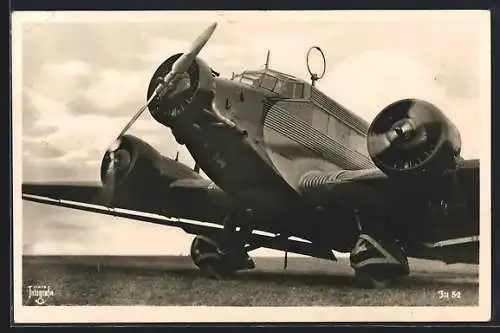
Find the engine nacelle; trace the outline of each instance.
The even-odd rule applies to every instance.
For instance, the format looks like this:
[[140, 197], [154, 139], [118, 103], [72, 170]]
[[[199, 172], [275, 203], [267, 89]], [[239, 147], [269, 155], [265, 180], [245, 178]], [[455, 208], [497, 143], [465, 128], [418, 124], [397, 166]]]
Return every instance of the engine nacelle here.
[[[143, 181], [144, 177], [159, 177], [161, 172], [161, 163], [163, 158], [158, 151], [145, 142], [135, 136], [125, 135], [120, 139], [120, 143], [118, 147], [114, 152], [115, 161], [111, 161], [111, 152], [106, 152], [102, 160], [100, 174], [103, 185], [113, 186], [114, 188], [123, 187], [129, 187], [135, 185], [140, 185]], [[110, 178], [110, 172], [113, 172], [113, 179]]]
[[376, 166], [389, 176], [422, 175], [433, 175], [441, 173], [447, 169], [455, 167], [460, 158], [461, 142], [460, 133], [456, 127], [443, 113], [439, 108], [429, 102], [417, 99], [404, 99], [395, 102], [384, 108], [375, 118], [370, 125], [367, 137], [369, 154]]
[[[197, 178], [201, 177], [188, 167], [161, 155], [157, 150], [147, 143], [137, 137], [130, 135], [125, 135], [120, 140], [119, 146], [112, 152], [106, 152], [102, 160], [100, 174], [103, 185], [112, 195], [113, 202], [119, 206], [121, 202], [126, 202], [128, 207], [135, 205], [142, 207], [146, 207], [150, 205], [164, 205], [169, 185], [174, 181], [180, 178]], [[135, 200], [144, 200], [141, 202], [129, 202], [132, 197]]]
[[[182, 118], [189, 118], [193, 120], [203, 108], [209, 108], [213, 99], [215, 87], [215, 83], [212, 70], [203, 60], [196, 58], [191, 65], [186, 73], [180, 75], [174, 82], [170, 88], [167, 88], [165, 92], [153, 99], [149, 106], [150, 112], [154, 119], [166, 126], [171, 127], [176, 120]], [[171, 70], [173, 64], [183, 53], [179, 53], [170, 57], [159, 66], [153, 75], [147, 91], [147, 99], [149, 99], [158, 85]]]

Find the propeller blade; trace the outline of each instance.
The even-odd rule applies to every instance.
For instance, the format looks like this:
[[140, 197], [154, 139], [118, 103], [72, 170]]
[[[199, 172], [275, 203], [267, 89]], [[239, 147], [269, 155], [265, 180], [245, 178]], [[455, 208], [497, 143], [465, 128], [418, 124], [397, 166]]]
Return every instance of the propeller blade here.
[[418, 127], [434, 121], [434, 120], [431, 114], [429, 113], [427, 108], [423, 105], [419, 103], [414, 102], [411, 106], [408, 111], [408, 118], [409, 118], [415, 123], [416, 127]]
[[206, 44], [210, 38], [217, 27], [217, 23], [214, 23], [204, 31], [195, 41], [191, 46], [188, 51], [184, 52], [174, 63], [169, 73], [165, 77], [162, 83], [161, 82], [154, 91], [160, 95], [166, 91], [165, 87], [169, 87], [174, 80], [181, 74], [187, 72], [187, 71], [201, 50]]
[[389, 138], [387, 133], [381, 133], [383, 134], [369, 135], [368, 138], [368, 144], [372, 153], [372, 154], [377, 155], [381, 154], [384, 151], [390, 147], [392, 142]]
[[118, 138], [122, 138], [120, 137], [125, 134], [125, 133], [133, 124], [147, 108], [151, 102], [156, 96], [156, 95], [154, 92], [144, 105], [141, 106], [141, 107], [122, 130], [118, 136]]
[[420, 127], [434, 121], [433, 117], [429, 113], [426, 107], [420, 103], [414, 102], [409, 108], [404, 122], [384, 133], [372, 135], [368, 137], [370, 148], [373, 154], [378, 155], [380, 154], [390, 147], [394, 140], [416, 130]]
[[217, 27], [217, 23], [214, 23], [209, 27], [197, 38], [188, 51], [182, 54], [172, 66], [171, 70], [165, 77], [162, 82], [160, 82], [151, 96], [139, 109], [121, 131], [115, 140], [109, 146], [108, 151], [116, 150], [119, 145], [120, 139], [131, 127], [148, 107], [152, 100], [158, 96], [160, 96], [178, 79], [179, 75], [187, 71], [198, 54], [208, 41]]
[[407, 119], [409, 120], [392, 129], [387, 132], [368, 136], [369, 143], [371, 152], [376, 155], [380, 154], [390, 147], [393, 142], [398, 138], [403, 136], [412, 131], [416, 130], [416, 127], [411, 119]]
[[110, 161], [106, 169], [104, 186], [103, 187], [104, 195], [106, 204], [109, 205], [111, 204], [113, 197], [115, 185], [115, 154], [114, 150], [113, 150], [109, 152], [109, 157]]
[[111, 152], [115, 150], [119, 147], [121, 138], [130, 128], [137, 120], [140, 116], [147, 108], [151, 102], [157, 95], [156, 90], [151, 96], [146, 103], [141, 106], [140, 108], [129, 121], [124, 127], [113, 142], [109, 145], [108, 150], [109, 151]]
[[177, 74], [186, 72], [189, 68], [191, 64], [208, 41], [217, 27], [217, 23], [214, 23], [210, 26], [196, 39], [187, 52], [186, 52], [173, 64], [171, 72], [173, 72]]

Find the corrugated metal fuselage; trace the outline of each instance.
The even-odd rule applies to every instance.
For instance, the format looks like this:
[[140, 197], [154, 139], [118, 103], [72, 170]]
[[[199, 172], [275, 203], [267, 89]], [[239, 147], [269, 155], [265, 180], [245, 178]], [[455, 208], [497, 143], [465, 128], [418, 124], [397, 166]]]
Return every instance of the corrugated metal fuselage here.
[[[262, 182], [253, 177], [255, 170], [250, 170], [244, 154], [250, 152], [271, 170], [273, 175], [281, 179], [280, 184], [284, 181], [289, 188], [297, 191], [300, 178], [310, 171], [358, 170], [374, 167], [366, 149], [366, 131], [369, 124], [363, 123], [354, 128], [356, 124], [350, 124], [348, 119], [342, 119], [342, 115], [317, 104], [311, 99], [284, 99], [273, 95], [262, 89], [255, 89], [231, 80], [217, 78], [215, 102], [223, 115], [235, 122], [238, 127], [246, 131], [248, 137], [238, 141], [244, 147], [235, 147], [226, 153], [223, 159], [232, 160], [231, 155], [235, 156], [239, 162], [219, 168], [213, 164], [222, 165], [215, 157], [206, 170], [208, 176], [219, 178], [219, 170], [225, 169], [224, 178], [234, 174], [235, 178], [224, 182], [237, 183], [239, 188], [253, 187]], [[212, 131], [210, 137], [205, 137], [207, 145], [213, 142], [215, 150], [221, 155], [226, 148], [234, 146], [235, 142], [218, 142], [217, 136], [225, 137], [227, 129], [219, 128], [219, 133]], [[225, 173], [234, 167], [234, 172]], [[257, 172], [266, 173], [263, 169]]]
[[[317, 105], [310, 99], [282, 99], [262, 89], [256, 89], [232, 80], [216, 78], [215, 103], [223, 115], [233, 121], [246, 135], [242, 136], [235, 130], [226, 126], [218, 126], [209, 121], [204, 122], [201, 116], [195, 127], [185, 124], [183, 141], [204, 172], [222, 189], [239, 204], [243, 203], [248, 208], [253, 208], [259, 215], [257, 223], [262, 223], [266, 230], [279, 232], [283, 229], [296, 235], [311, 236], [311, 232], [325, 229], [320, 225], [314, 228], [314, 223], [331, 223], [315, 217], [313, 207], [308, 207], [300, 195], [299, 186], [301, 177], [312, 171], [356, 170], [374, 166], [366, 152], [365, 124], [358, 124], [358, 129], [345, 125], [339, 117]], [[348, 224], [349, 233], [356, 233], [355, 226], [350, 220]], [[336, 225], [336, 230], [344, 228], [339, 221]]]

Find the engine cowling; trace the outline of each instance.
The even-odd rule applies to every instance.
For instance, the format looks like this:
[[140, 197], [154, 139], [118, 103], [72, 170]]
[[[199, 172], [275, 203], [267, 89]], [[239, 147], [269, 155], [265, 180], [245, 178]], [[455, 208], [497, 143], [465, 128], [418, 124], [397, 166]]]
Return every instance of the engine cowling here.
[[[161, 168], [160, 164], [163, 158], [158, 151], [142, 140], [134, 136], [126, 135], [120, 139], [120, 143], [118, 147], [114, 152], [114, 161], [112, 161], [111, 152], [106, 152], [102, 160], [100, 173], [103, 185], [108, 185], [116, 188], [133, 185], [137, 180], [137, 176], [147, 176], [152, 177], [159, 176]], [[112, 171], [114, 178], [110, 178]]]
[[[214, 79], [211, 68], [201, 59], [196, 58], [186, 72], [178, 76], [168, 88], [160, 95], [154, 98], [149, 105], [149, 110], [154, 119], [165, 126], [172, 127], [173, 123], [178, 119], [191, 117], [190, 121], [199, 114], [199, 111], [210, 106], [214, 95], [215, 85]], [[159, 66], [153, 75], [150, 81], [147, 92], [147, 99], [149, 99], [158, 85], [171, 70], [173, 64], [183, 53], [179, 53], [170, 57]]]
[[384, 108], [375, 118], [370, 125], [367, 136], [368, 150], [371, 158], [377, 167], [390, 176], [398, 176], [433, 175], [438, 174], [449, 168], [454, 168], [460, 159], [461, 141], [460, 133], [454, 124], [445, 116], [441, 110], [434, 105], [426, 101], [417, 99], [404, 99], [395, 102]]
[[[113, 152], [109, 151], [105, 153], [101, 165], [100, 173], [103, 186], [107, 191], [109, 201], [118, 206], [125, 202], [127, 207], [131, 207], [135, 205], [142, 208], [151, 206], [158, 207], [162, 206], [167, 195], [167, 190], [172, 182], [180, 178], [195, 178], [199, 177], [193, 170], [162, 155], [154, 148], [150, 145], [137, 137], [130, 135], [126, 135], [121, 137], [119, 145]], [[132, 198], [134, 201], [130, 202]]]

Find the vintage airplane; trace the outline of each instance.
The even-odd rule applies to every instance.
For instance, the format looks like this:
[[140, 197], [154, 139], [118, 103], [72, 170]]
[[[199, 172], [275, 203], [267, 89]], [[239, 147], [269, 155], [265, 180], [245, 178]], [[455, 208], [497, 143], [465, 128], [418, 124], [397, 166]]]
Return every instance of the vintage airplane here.
[[[101, 182], [97, 184], [22, 183], [23, 200], [111, 215], [182, 228], [185, 232], [196, 235], [191, 247], [191, 258], [199, 268], [210, 276], [221, 278], [236, 271], [256, 267], [247, 253], [258, 248], [269, 248], [336, 261], [334, 251], [348, 253], [356, 276], [379, 284], [409, 274], [408, 257], [432, 259], [450, 263], [479, 263], [479, 160], [465, 160], [460, 156], [461, 140], [458, 130], [436, 105], [417, 99], [398, 100], [383, 109], [370, 124], [319, 91], [314, 84], [321, 76], [311, 73], [311, 83], [269, 68], [268, 60], [264, 69], [243, 72], [228, 79], [222, 77], [197, 56], [217, 27], [214, 22], [193, 44], [187, 52], [173, 55], [162, 63], [152, 77], [147, 92], [147, 102], [134, 116], [104, 154], [101, 166]], [[125, 133], [147, 107], [156, 121], [170, 128], [178, 143], [186, 146], [197, 163], [194, 169], [162, 155], [145, 141]], [[200, 167], [210, 179], [200, 176]]]

